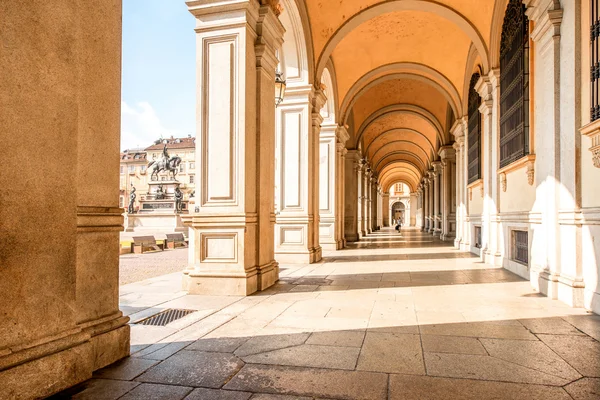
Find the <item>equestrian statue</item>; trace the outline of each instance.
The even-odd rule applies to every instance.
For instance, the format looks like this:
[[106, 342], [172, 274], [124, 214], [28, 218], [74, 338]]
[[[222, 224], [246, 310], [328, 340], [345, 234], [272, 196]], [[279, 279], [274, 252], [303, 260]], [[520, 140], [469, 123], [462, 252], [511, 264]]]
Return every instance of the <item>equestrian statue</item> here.
[[173, 180], [177, 181], [176, 176], [177, 173], [182, 160], [179, 156], [169, 157], [167, 150], [167, 146], [165, 143], [163, 150], [162, 158], [157, 161], [152, 161], [148, 164], [148, 168], [151, 173], [151, 180], [154, 181], [158, 180], [158, 173], [163, 171], [167, 171], [167, 175], [171, 174]]

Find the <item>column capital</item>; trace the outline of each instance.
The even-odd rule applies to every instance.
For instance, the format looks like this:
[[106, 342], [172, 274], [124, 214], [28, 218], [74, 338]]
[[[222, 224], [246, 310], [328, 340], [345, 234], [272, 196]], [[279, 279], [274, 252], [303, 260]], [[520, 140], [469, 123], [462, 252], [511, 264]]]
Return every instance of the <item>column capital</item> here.
[[336, 136], [339, 141], [343, 144], [345, 145], [345, 143], [349, 140], [350, 136], [346, 127], [347, 126], [339, 125], [338, 126], [336, 130]]
[[445, 163], [444, 162], [448, 160], [449, 161], [455, 160], [455, 149], [451, 146], [442, 146], [439, 150], [438, 154], [441, 159], [443, 165]]
[[440, 161], [434, 161], [432, 164], [433, 168], [433, 172], [432, 173], [435, 179], [442, 169], [442, 162]]
[[465, 133], [467, 129], [468, 119], [465, 115], [455, 121], [450, 131], [457, 141], [459, 138], [463, 138], [467, 135]]
[[[224, 29], [231, 25], [238, 25], [244, 22], [250, 25], [253, 31], [256, 27], [256, 22], [258, 19], [258, 11], [261, 5], [257, 0], [248, 0], [244, 1], [234, 0], [224, 0], [216, 3], [212, 0], [189, 0], [185, 2], [188, 7], [188, 11], [196, 17], [196, 26], [195, 31], [199, 33], [206, 30], [211, 30], [215, 28]], [[220, 14], [220, 18], [214, 18], [215, 14]]]
[[488, 76], [481, 76], [475, 85], [475, 89], [478, 93], [482, 99], [481, 104], [479, 108], [480, 113], [486, 115], [489, 113], [491, 113], [493, 101], [493, 89], [492, 85]]
[[[312, 110], [313, 114], [318, 113], [321, 119], [322, 122], [323, 118], [320, 114], [320, 112], [327, 100], [327, 99], [322, 89], [315, 89], [313, 93], [312, 100]], [[313, 119], [315, 118], [313, 115]]]

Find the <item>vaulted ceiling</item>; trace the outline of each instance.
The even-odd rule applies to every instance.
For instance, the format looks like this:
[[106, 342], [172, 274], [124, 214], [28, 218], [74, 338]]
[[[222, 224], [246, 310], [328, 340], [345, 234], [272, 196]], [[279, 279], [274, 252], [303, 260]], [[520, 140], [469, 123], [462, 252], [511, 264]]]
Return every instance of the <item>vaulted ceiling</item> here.
[[360, 149], [378, 175], [384, 189], [399, 181], [406, 183], [414, 190], [442, 146], [451, 143], [450, 126], [465, 115], [465, 92], [472, 72], [479, 69], [486, 74], [490, 68], [490, 50], [497, 51], [502, 21], [508, 0], [297, 0], [302, 3], [309, 22], [315, 76], [320, 77], [325, 69], [334, 69], [335, 89], [327, 88], [328, 96], [336, 96], [337, 111], [336, 118], [338, 123], [350, 127], [351, 135], [346, 147]]

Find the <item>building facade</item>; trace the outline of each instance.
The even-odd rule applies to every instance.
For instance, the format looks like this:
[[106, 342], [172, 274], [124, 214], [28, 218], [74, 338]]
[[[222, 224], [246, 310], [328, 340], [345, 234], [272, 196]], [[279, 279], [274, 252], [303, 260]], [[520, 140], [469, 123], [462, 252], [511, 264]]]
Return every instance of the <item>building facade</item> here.
[[[149, 188], [148, 183], [151, 179], [151, 175], [148, 171], [148, 166], [152, 161], [161, 159], [165, 144], [170, 157], [177, 156], [182, 157], [182, 162], [179, 167], [176, 177], [181, 183], [180, 188], [184, 194], [184, 199], [188, 200], [195, 190], [196, 169], [195, 154], [195, 138], [190, 136], [182, 138], [159, 139], [152, 145], [143, 149], [138, 149], [126, 150], [120, 154], [120, 184], [119, 207], [127, 208], [129, 203], [129, 196], [133, 186], [136, 190], [136, 203], [134, 207], [136, 211], [139, 207], [139, 201], [145, 199], [145, 195], [149, 192]], [[167, 176], [160, 176], [159, 179], [166, 180]]]

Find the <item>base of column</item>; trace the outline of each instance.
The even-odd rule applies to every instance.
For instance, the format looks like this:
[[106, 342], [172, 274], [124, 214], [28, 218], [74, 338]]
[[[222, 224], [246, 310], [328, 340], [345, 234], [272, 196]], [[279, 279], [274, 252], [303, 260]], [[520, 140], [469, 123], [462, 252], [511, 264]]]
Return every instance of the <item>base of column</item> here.
[[263, 266], [258, 267], [258, 290], [261, 291], [265, 290], [274, 285], [279, 279], [279, 265], [277, 261], [273, 260], [273, 261]]
[[294, 252], [290, 251], [282, 252], [276, 252], [275, 257], [280, 264], [309, 264], [313, 263], [318, 262], [322, 259], [322, 249], [321, 246], [306, 250], [301, 250]]
[[585, 308], [597, 314], [600, 314], [600, 293], [595, 291], [586, 291], [588, 292], [584, 292], [584, 304]]
[[338, 240], [338, 241], [331, 243], [327, 243], [321, 242], [321, 248], [324, 250], [332, 251], [333, 250], [340, 250], [344, 248], [344, 243], [342, 240]]
[[347, 243], [350, 242], [357, 242], [360, 238], [358, 233], [355, 233], [351, 234], [346, 234], [344, 241], [344, 242], [345, 247]]
[[256, 270], [247, 273], [215, 271], [203, 271], [192, 269], [183, 271], [183, 290], [188, 291], [189, 294], [200, 295], [217, 295], [246, 296], [254, 293], [258, 291], [259, 284], [258, 273]]
[[69, 335], [49, 338], [42, 344], [0, 357], [0, 391], [0, 398], [13, 399], [44, 398], [80, 383], [91, 378], [94, 371], [111, 364], [129, 355], [130, 345], [130, 328], [127, 324], [130, 318], [121, 316], [98, 324], [93, 324], [88, 327]]
[[584, 307], [585, 285], [582, 280], [575, 280], [569, 277], [551, 273], [546, 270], [538, 270], [532, 269], [530, 272], [530, 279], [532, 287], [539, 292], [551, 298], [563, 302], [572, 307]]

